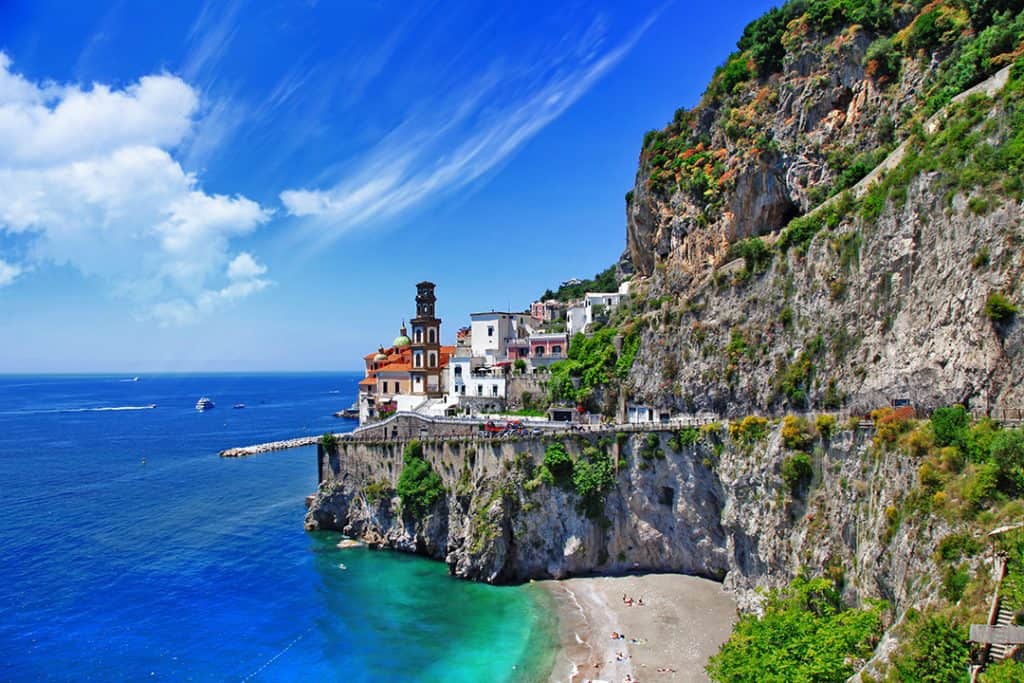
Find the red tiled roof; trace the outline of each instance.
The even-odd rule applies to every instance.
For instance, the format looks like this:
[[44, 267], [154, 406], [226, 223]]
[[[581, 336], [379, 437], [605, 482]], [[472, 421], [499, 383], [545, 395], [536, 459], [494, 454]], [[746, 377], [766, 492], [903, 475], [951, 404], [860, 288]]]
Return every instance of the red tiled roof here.
[[407, 372], [412, 369], [411, 363], [403, 363], [397, 362], [378, 368], [377, 374], [396, 372]]

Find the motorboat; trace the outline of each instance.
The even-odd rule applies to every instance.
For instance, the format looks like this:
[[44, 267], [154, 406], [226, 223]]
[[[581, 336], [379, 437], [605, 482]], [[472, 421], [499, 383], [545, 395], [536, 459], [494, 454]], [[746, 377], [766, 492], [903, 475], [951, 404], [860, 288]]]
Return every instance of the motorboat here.
[[196, 410], [201, 411], [205, 411], [214, 408], [215, 404], [212, 400], [207, 397], [202, 397], [197, 401], [196, 406]]
[[234, 409], [243, 409], [247, 406], [243, 403], [238, 403], [233, 406]]
[[353, 403], [350, 407], [334, 413], [335, 417], [350, 419], [359, 419], [359, 411], [357, 403]]

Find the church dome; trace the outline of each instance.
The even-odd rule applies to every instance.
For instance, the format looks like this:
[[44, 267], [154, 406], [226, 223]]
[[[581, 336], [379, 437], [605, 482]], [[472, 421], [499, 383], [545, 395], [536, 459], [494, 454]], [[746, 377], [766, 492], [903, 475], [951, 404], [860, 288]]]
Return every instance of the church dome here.
[[387, 359], [387, 355], [382, 352], [378, 352], [375, 356], [373, 361], [378, 362], [386, 361]]
[[394, 340], [392, 345], [396, 348], [400, 348], [408, 346], [411, 344], [411, 340], [407, 335], [407, 330], [405, 326], [403, 320], [403, 324], [400, 330], [400, 334]]

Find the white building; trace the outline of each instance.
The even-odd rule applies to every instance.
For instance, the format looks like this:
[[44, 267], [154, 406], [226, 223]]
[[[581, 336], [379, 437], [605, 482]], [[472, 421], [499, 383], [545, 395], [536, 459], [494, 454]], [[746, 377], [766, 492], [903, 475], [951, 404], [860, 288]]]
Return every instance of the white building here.
[[504, 372], [500, 369], [490, 369], [482, 365], [483, 359], [463, 356], [451, 358], [447, 368], [447, 392], [444, 403], [449, 407], [460, 405], [497, 410], [504, 406], [507, 386]]
[[529, 314], [491, 311], [471, 314], [470, 339], [472, 357], [484, 359], [484, 365], [490, 366], [507, 358], [508, 344], [516, 339], [527, 337], [533, 332], [537, 321], [533, 320]]
[[577, 334], [585, 331], [586, 325], [586, 310], [583, 304], [578, 304], [567, 309], [566, 316], [566, 328], [570, 340]]
[[660, 423], [668, 422], [672, 416], [670, 410], [661, 410], [642, 405], [630, 403], [627, 408], [627, 422], [631, 424]]
[[599, 311], [603, 311], [604, 314], [608, 314], [613, 309], [618, 306], [623, 296], [620, 292], [608, 293], [597, 293], [589, 292], [585, 295], [583, 304], [585, 311], [585, 323], [588, 328], [594, 322], [595, 316], [595, 308]]

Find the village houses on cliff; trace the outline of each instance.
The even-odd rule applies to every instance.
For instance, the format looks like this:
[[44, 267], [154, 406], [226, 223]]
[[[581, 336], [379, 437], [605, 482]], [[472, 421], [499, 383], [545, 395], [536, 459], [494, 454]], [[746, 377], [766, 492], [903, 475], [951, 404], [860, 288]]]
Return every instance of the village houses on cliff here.
[[503, 412], [511, 403], [521, 405], [524, 397], [544, 391], [543, 374], [549, 365], [567, 357], [570, 339], [616, 307], [628, 290], [624, 288], [612, 293], [587, 293], [582, 300], [566, 303], [554, 300], [533, 302], [528, 312], [492, 311], [470, 314], [470, 325], [457, 329], [455, 346], [441, 345], [441, 319], [436, 316], [435, 283], [425, 281], [416, 284], [415, 315], [406, 326], [404, 320], [398, 334], [391, 344], [365, 356], [365, 376], [359, 384], [358, 407], [360, 424], [383, 419], [397, 412], [411, 411], [434, 416]]

